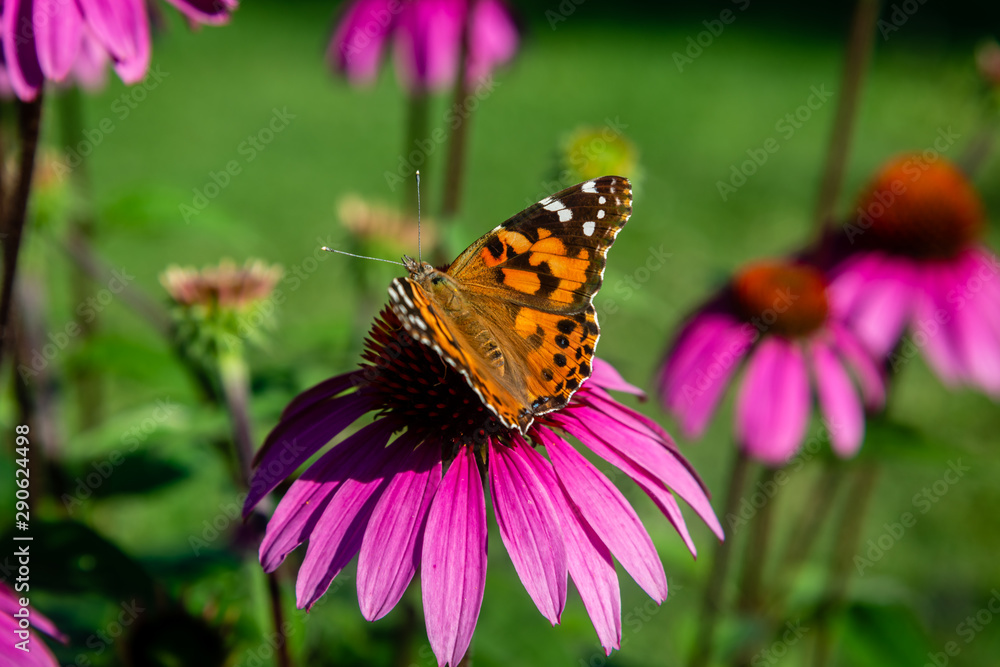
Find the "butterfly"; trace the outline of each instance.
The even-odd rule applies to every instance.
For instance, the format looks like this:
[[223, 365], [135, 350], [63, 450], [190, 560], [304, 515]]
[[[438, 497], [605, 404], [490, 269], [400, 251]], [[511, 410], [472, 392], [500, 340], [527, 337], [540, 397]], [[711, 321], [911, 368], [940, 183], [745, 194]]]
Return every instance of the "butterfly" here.
[[406, 257], [402, 258], [409, 275], [395, 279], [388, 288], [390, 306], [410, 336], [435, 350], [445, 363], [460, 373], [482, 401], [505, 426], [525, 434], [537, 416], [562, 408], [591, 374], [593, 357], [600, 332], [592, 300], [602, 284], [608, 250], [631, 215], [631, 183], [623, 177], [607, 176], [575, 185], [545, 198], [507, 220], [476, 241], [445, 269]]

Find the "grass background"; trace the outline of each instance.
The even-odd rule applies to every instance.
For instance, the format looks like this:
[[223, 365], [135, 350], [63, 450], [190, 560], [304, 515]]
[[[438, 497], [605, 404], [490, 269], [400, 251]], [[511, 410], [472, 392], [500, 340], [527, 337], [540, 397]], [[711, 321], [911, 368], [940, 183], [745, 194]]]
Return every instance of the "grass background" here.
[[[463, 209], [448, 237], [454, 252], [547, 191], [560, 142], [576, 127], [616, 120], [639, 149], [642, 172], [636, 183], [634, 216], [612, 250], [601, 300], [615, 299], [621, 309], [602, 318], [601, 354], [633, 381], [648, 388], [664, 347], [682, 317], [744, 261], [793, 251], [811, 237], [811, 217], [837, 95], [786, 139], [774, 126], [819, 87], [837, 92], [847, 13], [829, 9], [819, 17], [750, 6], [680, 72], [673, 58], [725, 6], [652, 11], [585, 2], [552, 29], [545, 15], [561, 5], [523, 5], [528, 33], [516, 62], [497, 74], [497, 86], [472, 117]], [[252, 352], [256, 437], [261, 441], [291, 396], [315, 382], [353, 367], [370, 307], [356, 288], [359, 271], [374, 285], [387, 285], [398, 269], [315, 253], [318, 244], [344, 245], [348, 236], [336, 217], [336, 204], [346, 193], [400, 206], [403, 187], [391, 192], [383, 173], [395, 170], [404, 149], [405, 103], [390, 67], [365, 91], [332, 78], [322, 59], [334, 12], [330, 2], [245, 3], [228, 27], [188, 32], [175, 18], [154, 49], [153, 66], [165, 75], [123, 119], [120, 102], [138, 95], [115, 80], [85, 101], [86, 129], [114, 124], [89, 155], [101, 254], [157, 299], [165, 299], [157, 277], [170, 264], [195, 265], [256, 257], [304, 272], [298, 289], [288, 289], [268, 349]], [[103, 372], [108, 421], [84, 432], [71, 406], [76, 387], [64, 385], [65, 464], [80, 477], [122, 445], [125, 434], [151, 416], [158, 400], [174, 408], [140, 446], [149, 458], [130, 486], [122, 469], [72, 513], [141, 564], [165, 592], [221, 634], [232, 665], [267, 664], [264, 582], [251, 558], [239, 559], [221, 538], [196, 557], [190, 544], [234, 502], [235, 492], [210, 436], [226, 432], [226, 417], [199, 406], [195, 392], [164, 343], [117, 298], [103, 311], [99, 335], [87, 345], [72, 344], [53, 363], [93, 365]], [[975, 392], [947, 390], [918, 359], [899, 374], [890, 408], [896, 426], [879, 428], [864, 450], [885, 463], [862, 540], [875, 539], [958, 459], [973, 468], [851, 588], [852, 607], [841, 618], [840, 664], [921, 664], [954, 639], [962, 649], [956, 664], [988, 665], [1000, 651], [1000, 622], [985, 626], [966, 644], [956, 626], [984, 607], [1000, 582], [996, 437], [1000, 421], [996, 404]], [[660, 609], [623, 575], [624, 650], [605, 661], [581, 603], [572, 591], [560, 628], [549, 628], [524, 591], [493, 530], [485, 602], [473, 646], [475, 664], [602, 665], [681, 664], [690, 647], [714, 538], [688, 513], [701, 558], [695, 563], [643, 493], [625, 486], [663, 556], [672, 594]], [[885, 40], [880, 33], [862, 101], [839, 211], [845, 212], [870, 173], [895, 152], [931, 147], [939, 131], [950, 128], [961, 137], [948, 155], [955, 158], [982, 125], [982, 110], [971, 50], [986, 31], [971, 15], [942, 23], [929, 5]], [[424, 636], [417, 585], [386, 619], [371, 625], [360, 618], [350, 568], [310, 615], [293, 610], [290, 583], [285, 592], [293, 649], [308, 665], [434, 664]], [[89, 646], [88, 639], [115, 622], [119, 600], [85, 591], [46, 594], [42, 568], [36, 604], [67, 628], [76, 643], [59, 654], [68, 664], [84, 655], [93, 665], [120, 664], [128, 638]], [[50, 284], [49, 328], [56, 332], [78, 317], [55, 224], [30, 232], [25, 266]], [[732, 456], [730, 396], [700, 443], [680, 443], [713, 492], [719, 513]], [[715, 184], [772, 136], [781, 146], [743, 187], [723, 202]], [[232, 159], [243, 169], [202, 211], [185, 223], [181, 210]], [[808, 493], [818, 467], [814, 460], [783, 488], [776, 530]], [[249, 163], [240, 143], [266, 126], [277, 108], [295, 118]], [[422, 168], [425, 210], [436, 213], [442, 189], [443, 145]], [[1000, 162], [992, 158], [975, 178], [993, 218], [1000, 209]], [[622, 284], [661, 245], [671, 259], [627, 299]], [[62, 564], [84, 579], [96, 560], [70, 546]], [[818, 561], [796, 588], [805, 605], [822, 581]], [[811, 635], [781, 658], [785, 664], [808, 664]], [[49, 104], [44, 138], [57, 145], [58, 106]], [[734, 620], [724, 627], [723, 647], [754, 628]], [[147, 490], [142, 484], [157, 465], [177, 477]], [[432, 101], [431, 126], [443, 125], [450, 95]], [[652, 400], [638, 407], [673, 428]], [[54, 519], [65, 511], [53, 501], [40, 514]], [[410, 651], [399, 654], [393, 645], [412, 640]], [[14, 420], [7, 394], [2, 418]]]

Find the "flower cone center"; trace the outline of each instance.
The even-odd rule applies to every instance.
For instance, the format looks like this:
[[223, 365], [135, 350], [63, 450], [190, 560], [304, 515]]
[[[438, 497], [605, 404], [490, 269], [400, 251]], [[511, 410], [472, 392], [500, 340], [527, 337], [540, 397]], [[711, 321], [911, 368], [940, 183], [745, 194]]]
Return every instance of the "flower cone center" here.
[[393, 312], [387, 307], [375, 321], [366, 343], [363, 366], [364, 391], [378, 391], [383, 407], [382, 412], [398, 419], [401, 426], [443, 443], [445, 459], [451, 459], [460, 445], [484, 446], [488, 437], [497, 438], [505, 435], [506, 429], [487, 408], [459, 373], [446, 365], [435, 351], [409, 336]]
[[923, 259], [950, 259], [980, 236], [984, 226], [984, 215], [980, 200], [965, 176], [953, 165], [938, 157], [932, 161], [919, 154], [908, 154], [893, 160], [881, 170], [860, 199], [854, 225], [866, 247]]
[[760, 263], [751, 266], [738, 273], [733, 282], [733, 291], [742, 315], [760, 331], [774, 333], [790, 337], [798, 337], [807, 335], [818, 329], [826, 320], [828, 309], [825, 285], [822, 275], [817, 269], [803, 265], [776, 263]]

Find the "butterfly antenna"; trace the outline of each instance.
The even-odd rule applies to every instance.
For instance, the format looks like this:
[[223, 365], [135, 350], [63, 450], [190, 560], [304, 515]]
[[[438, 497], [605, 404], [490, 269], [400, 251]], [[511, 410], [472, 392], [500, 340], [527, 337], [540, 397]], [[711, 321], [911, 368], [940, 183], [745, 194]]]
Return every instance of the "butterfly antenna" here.
[[328, 252], [340, 254], [357, 258], [367, 259], [405, 266], [403, 263], [385, 259], [366, 256], [351, 253], [331, 248], [326, 246], [322, 246], [321, 249]]
[[420, 174], [419, 170], [415, 170], [416, 184], [417, 206], [418, 243], [418, 262], [422, 262], [421, 245], [420, 214]]

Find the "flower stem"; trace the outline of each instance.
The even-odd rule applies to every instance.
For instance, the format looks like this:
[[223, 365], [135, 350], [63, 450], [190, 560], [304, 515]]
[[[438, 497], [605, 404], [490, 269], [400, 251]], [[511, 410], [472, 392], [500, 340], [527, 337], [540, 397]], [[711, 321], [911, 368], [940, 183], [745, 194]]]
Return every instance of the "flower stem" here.
[[[408, 160], [412, 151], [421, 152], [420, 147], [428, 134], [429, 96], [425, 91], [414, 92], [409, 99], [407, 111], [407, 119], [406, 138], [403, 152], [404, 160]], [[416, 178], [412, 177], [406, 180], [404, 194], [403, 210], [411, 214], [416, 214], [417, 203]], [[420, 166], [426, 166], [428, 155], [421, 153], [423, 159]]]
[[820, 237], [832, 221], [836, 202], [843, 180], [854, 122], [856, 118], [860, 91], [871, 56], [877, 19], [879, 14], [880, 0], [858, 0], [851, 24], [840, 87], [841, 93], [838, 101], [815, 212], [815, 226]]
[[270, 604], [270, 609], [277, 639], [277, 651], [276, 660], [278, 667], [291, 667], [292, 663], [290, 656], [287, 638], [285, 634], [285, 625], [281, 601], [280, 584], [277, 570], [266, 574]]
[[[95, 223], [92, 207], [92, 193], [87, 159], [82, 157], [79, 163], [70, 173], [70, 189], [74, 196], [74, 204], [68, 217], [68, 236], [77, 238], [89, 245], [94, 241]], [[102, 399], [102, 384], [99, 376], [85, 363], [70, 369], [70, 383], [77, 388], [76, 394], [81, 428], [85, 430], [99, 424]], [[62, 145], [68, 149], [76, 143], [83, 133], [82, 95], [78, 87], [73, 86], [61, 92], [57, 97]], [[85, 302], [92, 284], [87, 275], [80, 267], [76, 266], [71, 270], [71, 292], [74, 304]], [[79, 322], [81, 341], [88, 341], [92, 336], [100, 320], [96, 317]], [[81, 203], [75, 204], [77, 197]]]
[[[703, 667], [708, 664], [711, 657], [715, 628], [723, 605], [724, 587], [733, 545], [733, 535], [728, 535], [725, 540], [717, 543], [713, 557], [713, 563], [701, 609], [698, 632], [693, 653], [689, 663], [689, 667]], [[730, 475], [726, 496], [724, 518], [737, 514], [750, 468], [750, 459], [742, 448], [738, 448]]]
[[254, 449], [249, 413], [249, 371], [240, 353], [220, 353], [219, 366], [224, 401], [231, 421], [235, 459], [241, 488], [248, 487], [252, 472], [252, 464]]
[[475, 11], [475, 0], [472, 0], [466, 10], [461, 47], [460, 66], [454, 90], [453, 109], [460, 109], [464, 112], [459, 123], [453, 127], [449, 143], [445, 174], [442, 210], [442, 218], [449, 219], [456, 215], [460, 207], [468, 129], [471, 117], [471, 110], [466, 111], [466, 101], [469, 95], [468, 75], [469, 71], [469, 49], [471, 34], [472, 17]]
[[40, 90], [35, 100], [30, 102], [17, 101], [20, 150], [15, 186], [10, 195], [10, 202], [0, 212], [0, 234], [3, 244], [3, 261], [2, 284], [0, 288], [0, 369], [2, 365], [4, 350], [8, 345], [13, 346], [13, 333], [9, 325], [14, 283], [34, 168], [42, 110], [43, 95]]
[[852, 485], [848, 492], [847, 499], [835, 539], [835, 548], [831, 564], [825, 599], [817, 613], [819, 623], [817, 639], [815, 666], [824, 667], [830, 663], [834, 646], [832, 640], [831, 624], [837, 611], [841, 610], [846, 598], [850, 576], [850, 569], [856, 554], [865, 522], [867, 508], [874, 493], [879, 470], [874, 463], [860, 463], [854, 471]]

